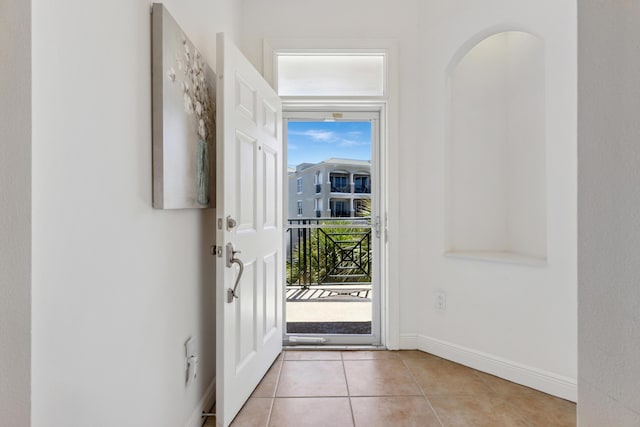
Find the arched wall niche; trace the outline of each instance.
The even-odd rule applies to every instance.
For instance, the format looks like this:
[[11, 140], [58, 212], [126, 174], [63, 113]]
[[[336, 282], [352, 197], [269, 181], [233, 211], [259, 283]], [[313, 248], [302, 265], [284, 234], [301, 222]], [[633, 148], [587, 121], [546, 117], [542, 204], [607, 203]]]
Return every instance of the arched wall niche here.
[[511, 262], [545, 264], [547, 256], [547, 223], [545, 97], [545, 56], [543, 40], [534, 34], [520, 31], [504, 31], [486, 37], [471, 47], [463, 46], [448, 69], [450, 100], [447, 168], [448, 228], [447, 255]]

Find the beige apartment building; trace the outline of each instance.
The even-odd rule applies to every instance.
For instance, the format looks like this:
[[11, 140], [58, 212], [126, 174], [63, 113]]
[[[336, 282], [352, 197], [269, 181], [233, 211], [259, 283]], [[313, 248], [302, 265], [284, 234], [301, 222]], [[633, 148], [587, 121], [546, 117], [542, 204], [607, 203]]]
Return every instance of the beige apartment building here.
[[290, 219], [301, 218], [350, 217], [362, 216], [363, 207], [371, 197], [371, 177], [370, 172], [371, 162], [366, 160], [330, 158], [316, 164], [304, 163], [297, 165], [295, 169], [290, 168], [288, 175], [289, 184], [288, 197], [288, 214]]

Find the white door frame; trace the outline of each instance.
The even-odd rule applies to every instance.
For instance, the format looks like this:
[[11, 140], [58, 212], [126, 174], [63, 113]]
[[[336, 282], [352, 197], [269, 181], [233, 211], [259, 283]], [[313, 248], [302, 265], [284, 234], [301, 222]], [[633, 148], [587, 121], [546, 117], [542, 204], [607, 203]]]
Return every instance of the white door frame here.
[[386, 58], [385, 93], [383, 97], [369, 98], [335, 98], [317, 99], [283, 98], [283, 109], [302, 108], [320, 108], [321, 104], [338, 106], [344, 110], [350, 108], [377, 107], [380, 112], [381, 207], [384, 235], [381, 247], [381, 290], [383, 304], [381, 308], [381, 332], [382, 344], [393, 351], [401, 348], [400, 327], [400, 277], [399, 270], [401, 249], [398, 242], [399, 230], [399, 166], [398, 162], [399, 154], [399, 91], [398, 42], [393, 39], [360, 39], [313, 38], [309, 39], [271, 39], [263, 41], [263, 76], [276, 89], [276, 57], [278, 53], [295, 51], [299, 52], [323, 50], [327, 52], [337, 51], [346, 52], [373, 51], [384, 52]]
[[[348, 122], [355, 121], [372, 121], [371, 150], [371, 174], [373, 183], [371, 197], [373, 212], [372, 219], [373, 251], [374, 255], [372, 268], [372, 328], [371, 335], [323, 334], [303, 334], [304, 338], [315, 337], [322, 337], [328, 339], [327, 346], [358, 345], [369, 345], [380, 346], [384, 344], [383, 324], [384, 314], [384, 298], [386, 294], [383, 290], [384, 265], [384, 243], [386, 239], [386, 231], [380, 226], [379, 238], [374, 231], [374, 225], [375, 217], [384, 218], [384, 183], [381, 151], [382, 133], [381, 125], [384, 108], [382, 103], [335, 104], [335, 103], [316, 102], [312, 103], [283, 104], [283, 116], [284, 120], [283, 133], [283, 155], [285, 164], [287, 164], [287, 124], [289, 120], [302, 121], [320, 121], [334, 113], [340, 113], [344, 116], [337, 120]], [[285, 345], [291, 336], [299, 336], [302, 334], [291, 334], [286, 332], [286, 292], [283, 292], [283, 326]], [[284, 201], [283, 212], [288, 212], [288, 178], [285, 170], [283, 197]], [[284, 231], [287, 226], [285, 217]]]

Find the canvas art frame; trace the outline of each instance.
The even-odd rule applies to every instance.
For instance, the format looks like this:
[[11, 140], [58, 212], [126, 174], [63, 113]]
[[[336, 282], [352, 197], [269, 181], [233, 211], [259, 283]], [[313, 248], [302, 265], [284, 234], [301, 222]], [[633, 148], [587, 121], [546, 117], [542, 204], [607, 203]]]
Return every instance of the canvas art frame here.
[[152, 111], [153, 208], [162, 209], [209, 208], [215, 206], [215, 114], [215, 98], [216, 76], [197, 49], [167, 10], [163, 4], [153, 3], [152, 8], [151, 30], [152, 52]]

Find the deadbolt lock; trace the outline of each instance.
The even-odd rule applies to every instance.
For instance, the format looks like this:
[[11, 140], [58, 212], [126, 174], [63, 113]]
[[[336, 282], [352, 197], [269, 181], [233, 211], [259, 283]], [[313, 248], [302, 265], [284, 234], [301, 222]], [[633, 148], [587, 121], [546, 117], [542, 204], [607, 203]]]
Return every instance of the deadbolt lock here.
[[229, 231], [237, 226], [237, 221], [229, 215], [226, 219], [227, 223], [227, 230]]

